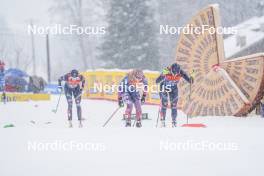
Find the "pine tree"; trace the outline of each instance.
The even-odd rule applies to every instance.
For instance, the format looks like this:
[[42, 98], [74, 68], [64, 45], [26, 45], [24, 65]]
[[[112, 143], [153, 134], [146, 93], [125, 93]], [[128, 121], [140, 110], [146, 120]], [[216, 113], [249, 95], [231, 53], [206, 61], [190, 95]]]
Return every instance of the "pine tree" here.
[[105, 68], [115, 68], [115, 67], [124, 69], [133, 68], [140, 68], [144, 69], [157, 70], [159, 67], [159, 52], [158, 43], [156, 35], [157, 34], [156, 29], [154, 25], [155, 23], [153, 13], [146, 0], [111, 0], [110, 7], [107, 17], [108, 22], [109, 26], [108, 26], [104, 41], [100, 49], [102, 54], [98, 57], [105, 63]]

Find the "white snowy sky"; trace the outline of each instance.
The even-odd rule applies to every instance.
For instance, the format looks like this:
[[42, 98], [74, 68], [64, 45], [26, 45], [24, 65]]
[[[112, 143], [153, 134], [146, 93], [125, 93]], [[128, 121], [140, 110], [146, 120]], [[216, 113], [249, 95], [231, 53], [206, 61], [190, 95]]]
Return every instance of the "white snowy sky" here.
[[27, 25], [29, 21], [29, 19], [34, 19], [36, 24], [43, 25], [48, 25], [49, 23], [49, 17], [48, 10], [52, 2], [52, 0], [1, 0], [0, 7], [0, 15], [4, 17], [10, 28], [16, 30], [24, 30], [26, 24]]

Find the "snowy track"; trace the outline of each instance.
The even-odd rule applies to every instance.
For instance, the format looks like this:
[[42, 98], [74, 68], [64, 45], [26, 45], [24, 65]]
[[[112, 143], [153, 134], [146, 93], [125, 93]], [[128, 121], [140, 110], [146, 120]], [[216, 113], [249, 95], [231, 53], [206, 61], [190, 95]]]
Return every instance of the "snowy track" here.
[[[264, 132], [264, 119], [254, 117], [246, 118], [224, 117], [213, 117], [190, 119], [192, 123], [205, 123], [209, 128], [197, 129], [199, 128], [169, 128], [163, 129], [159, 128], [155, 128], [156, 119], [158, 107], [146, 105], [142, 109], [147, 112], [152, 120], [143, 121], [143, 128], [139, 129], [133, 128], [125, 128], [121, 119], [124, 109], [120, 110], [106, 128], [101, 128], [102, 125], [117, 106], [115, 102], [102, 101], [96, 100], [83, 100], [82, 105], [84, 118], [86, 118], [83, 129], [77, 128], [77, 117], [74, 109], [74, 128], [68, 130], [66, 120], [66, 100], [63, 98], [57, 114], [53, 114], [52, 110], [56, 105], [56, 97], [50, 102], [7, 103], [6, 105], [0, 104], [0, 144], [1, 148], [0, 153], [0, 175], [7, 176], [11, 175], [14, 176], [35, 176], [60, 175], [64, 176], [81, 175], [129, 175], [133, 176], [138, 175], [204, 175], [237, 175], [241, 176], [254, 175], [263, 175], [262, 162], [264, 154], [264, 143], [262, 135]], [[75, 149], [68, 151], [57, 149], [41, 150], [35, 151], [29, 148], [29, 143], [53, 143], [57, 141], [68, 144], [72, 141], [83, 144], [88, 143], [98, 146], [92, 150], [79, 150]], [[226, 150], [221, 150], [205, 148], [190, 148], [190, 144], [200, 144], [203, 143], [208, 143], [213, 145], [220, 144], [226, 145]], [[178, 120], [180, 124], [185, 123], [186, 117], [183, 113], [179, 112]], [[16, 128], [2, 128], [4, 124], [13, 123]], [[169, 149], [164, 148], [164, 144], [169, 144]], [[185, 147], [178, 147], [180, 143], [185, 145]], [[235, 146], [230, 148], [230, 144]], [[174, 149], [177, 144], [178, 148]]]
[[[0, 104], [0, 127], [6, 125], [4, 124], [12, 123], [18, 128], [26, 128], [30, 127], [45, 128], [67, 128], [67, 103], [64, 97], [62, 99], [58, 109], [57, 113], [51, 112], [56, 106], [58, 96], [54, 96], [51, 101], [41, 102], [10, 102], [6, 104]], [[98, 100], [82, 100], [82, 107], [84, 122], [84, 128], [96, 128], [101, 127], [104, 123], [117, 107], [117, 103], [115, 102]], [[264, 127], [264, 119], [259, 118], [255, 117], [244, 118], [230, 117], [199, 117], [197, 118], [192, 118], [189, 123], [202, 123], [206, 124], [209, 128], [214, 127]], [[142, 109], [144, 113], [148, 113], [150, 120], [143, 120], [143, 127], [151, 128], [155, 128], [158, 111], [158, 106], [144, 105]], [[125, 108], [121, 108], [109, 123], [106, 128], [120, 128], [124, 126], [124, 121], [120, 120], [122, 119]], [[178, 110], [178, 121], [179, 125], [186, 123], [186, 115], [182, 112]], [[77, 119], [75, 105], [73, 105], [73, 122], [77, 128]], [[168, 124], [170, 121], [170, 110], [168, 110], [167, 114]]]

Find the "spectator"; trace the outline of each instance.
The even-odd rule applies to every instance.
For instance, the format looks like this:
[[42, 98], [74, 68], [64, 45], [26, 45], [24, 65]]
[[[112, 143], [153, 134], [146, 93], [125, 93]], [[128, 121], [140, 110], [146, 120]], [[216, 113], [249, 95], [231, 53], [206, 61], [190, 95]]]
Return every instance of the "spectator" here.
[[5, 85], [5, 63], [0, 60], [0, 92], [2, 92], [0, 99], [0, 100], [5, 102], [6, 100]]

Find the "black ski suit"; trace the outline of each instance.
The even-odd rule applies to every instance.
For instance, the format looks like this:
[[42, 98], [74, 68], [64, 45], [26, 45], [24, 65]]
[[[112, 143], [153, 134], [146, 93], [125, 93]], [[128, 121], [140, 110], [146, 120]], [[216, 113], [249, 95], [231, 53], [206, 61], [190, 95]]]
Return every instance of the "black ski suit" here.
[[[178, 87], [177, 85], [179, 81], [181, 78], [182, 77], [188, 82], [190, 82], [191, 81], [189, 76], [182, 70], [179, 67], [178, 74], [173, 75], [170, 69], [166, 68], [160, 76], [156, 79], [156, 83], [159, 84], [160, 84], [160, 90], [161, 90], [159, 94], [161, 99], [161, 112], [160, 112], [162, 121], [163, 119], [164, 121], [166, 117], [166, 113], [169, 100], [170, 100], [171, 108], [171, 113], [172, 121], [174, 121], [175, 123], [177, 116], [177, 112], [178, 92]], [[167, 88], [170, 88], [170, 90], [165, 89]]]
[[78, 120], [80, 120], [82, 119], [82, 115], [81, 104], [80, 106], [81, 101], [82, 91], [84, 87], [85, 81], [84, 77], [81, 75], [76, 76], [78, 77], [72, 77], [70, 73], [67, 74], [61, 77], [60, 78], [58, 81], [58, 85], [61, 86], [61, 82], [64, 81], [65, 81], [64, 90], [68, 105], [68, 120], [71, 121], [72, 119], [72, 108], [73, 102], [72, 97], [74, 97], [77, 109], [77, 112]]

